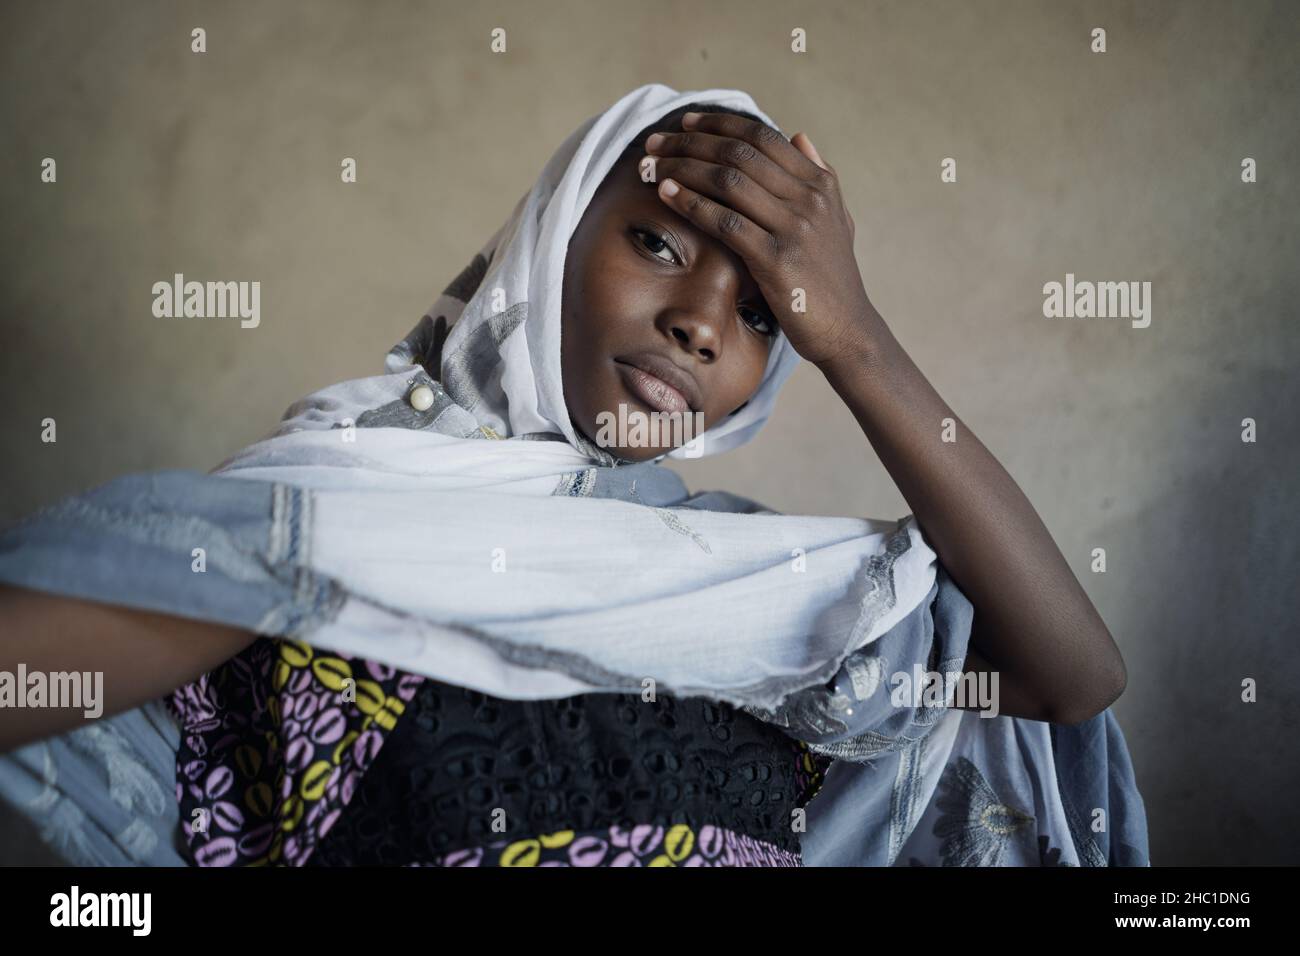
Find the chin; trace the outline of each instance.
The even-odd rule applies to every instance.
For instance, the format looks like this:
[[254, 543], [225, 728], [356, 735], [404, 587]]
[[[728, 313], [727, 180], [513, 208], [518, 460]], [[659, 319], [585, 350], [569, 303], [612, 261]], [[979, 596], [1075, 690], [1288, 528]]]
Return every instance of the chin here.
[[636, 447], [629, 448], [612, 448], [606, 450], [622, 458], [638, 462], [650, 460], [673, 450], [672, 448]]
[[[702, 432], [704, 427], [702, 423], [687, 419], [684, 424], [672, 425], [673, 419], [641, 419], [645, 423], [638, 437], [623, 428], [636, 428], [623, 421], [616, 428], [617, 416], [612, 412], [604, 412], [593, 427], [580, 429], [584, 436], [594, 445], [613, 455], [629, 461], [641, 462], [664, 456], [691, 440], [693, 427]], [[640, 416], [653, 415], [648, 408], [627, 407], [629, 414]]]

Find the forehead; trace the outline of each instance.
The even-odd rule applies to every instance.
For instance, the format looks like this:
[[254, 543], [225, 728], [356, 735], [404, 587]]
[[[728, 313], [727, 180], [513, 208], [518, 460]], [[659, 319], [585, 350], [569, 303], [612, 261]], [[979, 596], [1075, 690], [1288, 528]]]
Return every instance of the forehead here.
[[633, 148], [621, 154], [604, 178], [593, 199], [593, 204], [600, 200], [605, 212], [632, 206], [652, 206], [656, 203], [666, 211], [670, 211], [658, 197], [656, 184], [642, 181], [640, 176], [639, 162], [644, 153]]
[[639, 162], [644, 153], [633, 148], [622, 155], [606, 175], [595, 195], [587, 212], [592, 214], [590, 218], [605, 221], [622, 217], [649, 217], [671, 228], [688, 246], [693, 256], [705, 255], [723, 260], [738, 274], [742, 285], [752, 290], [758, 289], [743, 259], [725, 243], [714, 238], [668, 206], [659, 196], [656, 183], [643, 182], [640, 177]]

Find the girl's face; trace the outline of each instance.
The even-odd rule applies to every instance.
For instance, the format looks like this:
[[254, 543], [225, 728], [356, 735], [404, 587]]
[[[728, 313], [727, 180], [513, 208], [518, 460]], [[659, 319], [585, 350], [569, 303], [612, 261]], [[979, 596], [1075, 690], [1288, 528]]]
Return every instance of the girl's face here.
[[629, 359], [641, 366], [657, 357], [672, 363], [684, 377], [678, 389], [690, 405], [682, 416], [693, 429], [702, 412], [705, 430], [723, 421], [750, 399], [760, 385], [778, 329], [741, 257], [670, 209], [657, 195], [657, 183], [642, 182], [636, 165], [641, 155], [634, 151], [620, 158], [595, 194], [568, 245], [562, 293], [562, 373], [566, 403], [574, 426], [592, 442], [625, 459], [643, 461], [672, 450], [674, 437], [668, 428], [646, 428], [651, 444], [636, 448], [597, 439], [603, 411], [613, 415], [615, 439], [621, 403], [630, 426], [636, 412], [646, 420], [665, 408], [647, 402], [638, 392], [646, 380], [630, 368]]

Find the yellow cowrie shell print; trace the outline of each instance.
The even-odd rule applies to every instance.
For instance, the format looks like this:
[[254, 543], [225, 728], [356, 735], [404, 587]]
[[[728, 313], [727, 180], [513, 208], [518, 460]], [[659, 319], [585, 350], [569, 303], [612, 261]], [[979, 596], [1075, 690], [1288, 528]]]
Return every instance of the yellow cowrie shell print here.
[[324, 657], [313, 660], [311, 664], [312, 671], [315, 676], [324, 686], [333, 691], [340, 691], [344, 685], [344, 681], [352, 676], [351, 666], [343, 659], [335, 657]]
[[335, 767], [328, 761], [320, 760], [312, 764], [303, 775], [300, 785], [300, 793], [303, 799], [309, 801], [317, 801], [323, 796], [327, 782]]
[[672, 861], [677, 862], [684, 860], [690, 853], [694, 845], [694, 833], [687, 824], [679, 824], [671, 827], [665, 836], [665, 853]]
[[390, 696], [385, 699], [384, 708], [374, 715], [373, 720], [383, 729], [391, 731], [396, 725], [397, 719], [404, 711], [404, 703], [395, 696]]
[[281, 829], [285, 832], [290, 832], [298, 826], [304, 814], [305, 807], [300, 797], [292, 794], [285, 802], [282, 809], [282, 816]]
[[299, 668], [306, 667], [312, 659], [313, 652], [310, 646], [302, 642], [286, 640], [281, 642], [280, 651], [280, 658], [292, 667]]
[[539, 861], [541, 849], [539, 841], [535, 839], [526, 839], [509, 845], [502, 853], [499, 862], [499, 866], [508, 867], [536, 867]]
[[341, 741], [336, 745], [332, 755], [332, 760], [335, 765], [340, 764], [344, 755], [356, 740], [360, 737], [360, 733], [356, 731], [349, 731]]
[[374, 715], [383, 707], [385, 698], [384, 692], [380, 685], [372, 680], [358, 680], [356, 687], [356, 704], [359, 710], [368, 715]]

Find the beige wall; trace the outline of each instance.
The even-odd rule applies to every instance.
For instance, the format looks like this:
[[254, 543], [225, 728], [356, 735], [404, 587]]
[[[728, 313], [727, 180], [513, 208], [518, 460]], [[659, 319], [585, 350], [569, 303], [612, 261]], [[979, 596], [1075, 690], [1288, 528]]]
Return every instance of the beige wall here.
[[[789, 133], [805, 129], [839, 172], [858, 226], [857, 251], [870, 295], [916, 362], [1031, 498], [1126, 653], [1130, 688], [1117, 706], [1149, 809], [1155, 863], [1296, 862], [1296, 593], [1297, 359], [1300, 19], [1293, 3], [655, 3], [6, 3], [0, 13], [0, 209], [2, 520], [130, 470], [210, 467], [268, 430], [293, 399], [339, 379], [379, 373], [384, 354], [503, 219], [558, 143], [581, 121], [642, 83], [746, 89]], [[764, 435], [737, 453], [680, 466], [693, 488], [725, 487], [787, 511], [898, 517], [910, 511], [846, 410], [813, 368], [800, 369]], [[262, 281], [261, 327], [154, 319], [150, 286], [178, 271], [197, 278]], [[1120, 321], [1044, 319], [1041, 287], [1070, 271], [1082, 279], [1152, 281], [1154, 314], [1147, 330]], [[359, 159], [360, 183], [340, 184], [340, 157]], [[492, 56], [487, 32], [505, 26], [511, 52]], [[44, 156], [58, 159], [58, 185], [37, 181]], [[1090, 574], [1088, 552], [1105, 546], [1110, 572]], [[1088, 52], [1091, 27], [1108, 29], [1108, 53]], [[789, 53], [791, 28], [807, 29], [810, 53]], [[191, 27], [207, 28], [209, 52], [189, 53]], [[958, 158], [958, 183], [940, 184], [938, 162]], [[1238, 701], [1241, 678], [1259, 681], [1259, 703]], [[1259, 183], [1240, 183], [1241, 157], [1258, 160]], [[58, 420], [58, 444], [40, 443], [40, 419]], [[1259, 443], [1242, 445], [1239, 422], [1258, 419]]]

